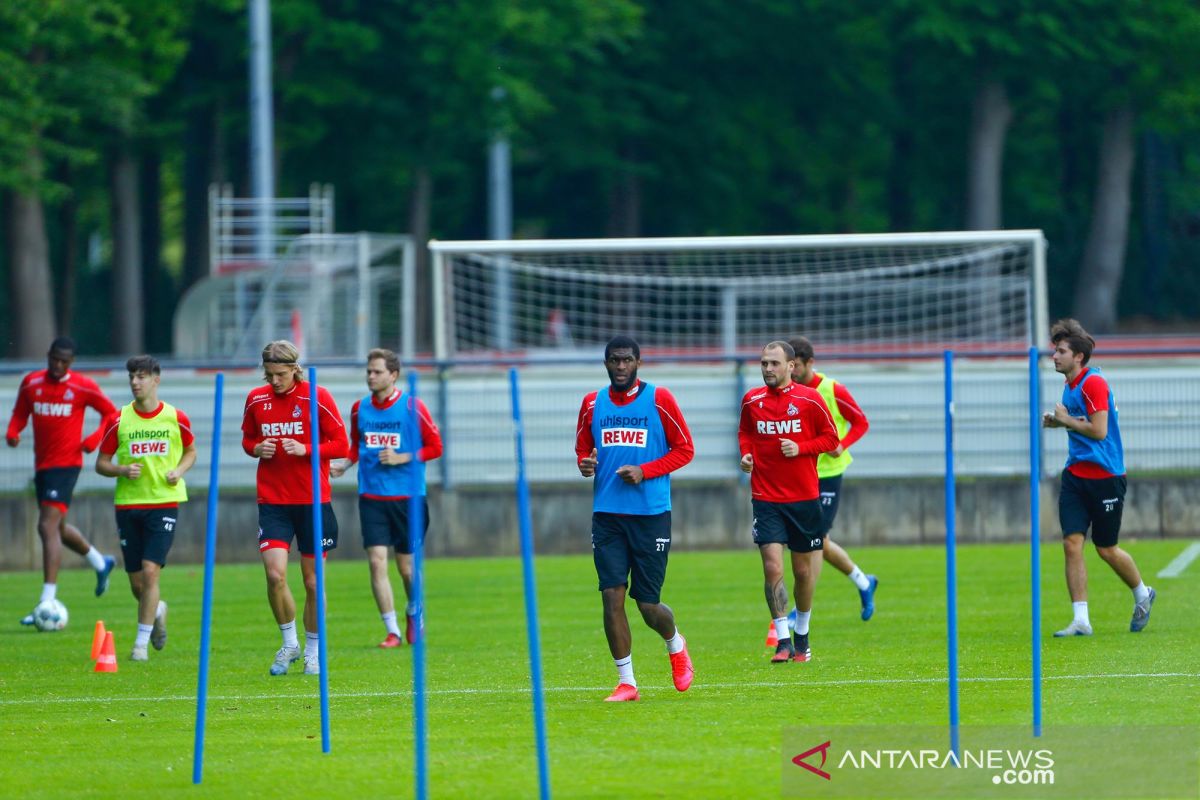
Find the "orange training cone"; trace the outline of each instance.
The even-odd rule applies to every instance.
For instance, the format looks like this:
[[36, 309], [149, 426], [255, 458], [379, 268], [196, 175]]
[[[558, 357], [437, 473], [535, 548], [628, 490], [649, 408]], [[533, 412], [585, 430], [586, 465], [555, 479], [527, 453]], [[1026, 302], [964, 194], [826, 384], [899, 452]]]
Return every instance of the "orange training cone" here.
[[103, 646], [98, 659], [95, 665], [94, 672], [117, 672], [118, 670], [113, 634], [111, 631], [106, 631]]
[[98, 620], [95, 625], [93, 639], [91, 649], [91, 660], [95, 661], [100, 657], [103, 647], [106, 631], [105, 625], [102, 620]]

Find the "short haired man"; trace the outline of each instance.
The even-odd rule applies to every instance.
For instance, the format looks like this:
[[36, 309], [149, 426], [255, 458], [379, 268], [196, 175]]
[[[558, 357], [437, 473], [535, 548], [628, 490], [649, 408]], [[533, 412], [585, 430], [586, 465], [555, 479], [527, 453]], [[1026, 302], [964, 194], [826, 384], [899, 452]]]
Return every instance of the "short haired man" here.
[[[839, 436], [821, 394], [792, 380], [796, 356], [790, 343], [780, 340], [766, 344], [759, 360], [765, 386], [749, 390], [743, 397], [738, 430], [741, 469], [750, 475], [753, 515], [753, 537], [760, 550], [765, 580], [765, 595], [778, 640], [772, 663], [810, 660], [809, 633], [813, 591], [819, 576], [824, 535], [816, 463], [819, 455], [836, 449]], [[787, 589], [783, 576], [782, 552], [785, 544], [791, 552], [796, 607], [795, 642], [789, 630]]]
[[301, 654], [295, 623], [296, 605], [287, 582], [287, 563], [292, 540], [296, 539], [301, 555], [301, 569], [305, 587], [304, 623], [306, 632], [304, 674], [320, 675], [319, 642], [316, 615], [315, 535], [311, 505], [318, 491], [322, 510], [322, 557], [337, 546], [338, 526], [331, 504], [329, 476], [330, 459], [345, 457], [348, 448], [344, 424], [331, 394], [323, 387], [317, 387], [319, 429], [320, 487], [313, 487], [310, 450], [311, 437], [310, 384], [303, 380], [298, 348], [286, 339], [267, 343], [261, 354], [266, 385], [252, 390], [247, 395], [242, 426], [242, 446], [247, 455], [257, 458], [258, 544], [266, 576], [269, 604], [284, 640], [269, 669], [270, 675], [284, 675]]
[[1068, 457], [1060, 480], [1059, 515], [1062, 528], [1066, 579], [1073, 609], [1073, 620], [1067, 627], [1054, 633], [1055, 637], [1091, 635], [1093, 631], [1088, 612], [1084, 542], [1090, 526], [1095, 550], [1133, 592], [1135, 602], [1129, 630], [1137, 633], [1146, 627], [1157, 593], [1144, 584], [1133, 558], [1117, 545], [1127, 485], [1117, 408], [1112, 391], [1098, 367], [1088, 365], [1096, 342], [1075, 319], [1061, 319], [1051, 327], [1054, 369], [1065, 377], [1064, 394], [1052, 413], [1043, 414], [1043, 427], [1068, 429]]
[[660, 601], [671, 543], [670, 473], [689, 463], [695, 454], [691, 436], [677, 402], [669, 390], [639, 380], [640, 346], [629, 336], [615, 336], [605, 346], [604, 361], [610, 384], [584, 396], [578, 416], [575, 450], [580, 474], [593, 480], [592, 546], [604, 611], [604, 630], [618, 674], [618, 685], [605, 701], [635, 701], [640, 698], [632, 664], [631, 634], [625, 610], [626, 590], [633, 597], [645, 623], [665, 640], [675, 688], [682, 693], [692, 684], [694, 671], [684, 638], [678, 631], [672, 609]]
[[[35, 488], [39, 508], [38, 529], [42, 544], [44, 582], [39, 603], [55, 599], [63, 545], [85, 557], [96, 573], [95, 596], [104, 594], [116, 562], [89, 543], [80, 530], [66, 521], [74, 488], [83, 464], [82, 453], [94, 451], [102, 432], [102, 425], [81, 442], [86, 409], [91, 408], [98, 412], [102, 420], [115, 411], [115, 407], [92, 379], [70, 371], [76, 352], [76, 343], [67, 336], [53, 340], [47, 355], [47, 368], [29, 373], [21, 382], [6, 435], [6, 442], [11, 448], [19, 445], [21, 432], [32, 415], [35, 463]], [[33, 625], [32, 613], [21, 619], [21, 625]]]
[[869, 426], [867, 416], [844, 384], [816, 371], [814, 349], [807, 337], [797, 336], [788, 340], [795, 352], [796, 360], [792, 378], [795, 383], [815, 390], [822, 396], [837, 429], [840, 442], [834, 450], [818, 455], [817, 464], [822, 520], [822, 531], [826, 534], [822, 551], [823, 559], [848, 577], [858, 590], [861, 606], [860, 617], [863, 622], [870, 620], [875, 610], [874, 597], [878, 582], [876, 575], [865, 574], [852, 560], [846, 550], [831, 539], [829, 534], [839, 509], [843, 476], [853, 459], [848, 449], [867, 433]]
[[188, 500], [184, 476], [195, 462], [197, 453], [190, 421], [184, 412], [158, 399], [162, 368], [155, 358], [146, 355], [130, 358], [126, 364], [133, 401], [107, 419], [95, 467], [98, 474], [116, 478], [115, 515], [125, 566], [133, 596], [138, 600], [137, 631], [130, 660], [148, 661], [148, 644], [161, 651], [166, 643], [167, 603], [160, 599], [159, 579], [175, 534], [179, 504]]
[[[425, 462], [441, 457], [443, 449], [440, 433], [422, 399], [406, 397], [397, 384], [400, 373], [400, 360], [391, 350], [376, 348], [367, 355], [366, 378], [369, 394], [354, 403], [351, 412], [351, 445], [348, 460], [331, 464], [331, 476], [340, 477], [351, 465], [358, 463], [359, 513], [364, 546], [367, 551], [372, 590], [387, 633], [379, 648], [398, 648], [402, 643], [388, 571], [388, 547], [394, 548], [395, 558], [407, 599], [405, 640], [412, 645], [423, 629], [423, 616], [412, 595], [414, 537], [410, 534], [409, 511], [410, 498], [417, 497], [424, 507], [421, 542], [429, 525], [428, 505], [425, 498]], [[417, 429], [411, 427], [414, 409], [417, 417]]]

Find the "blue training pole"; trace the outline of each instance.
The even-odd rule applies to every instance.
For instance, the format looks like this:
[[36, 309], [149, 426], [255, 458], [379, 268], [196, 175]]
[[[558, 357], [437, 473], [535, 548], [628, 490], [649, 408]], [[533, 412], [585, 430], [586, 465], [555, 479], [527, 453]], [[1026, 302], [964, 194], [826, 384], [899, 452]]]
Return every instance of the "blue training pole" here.
[[1042, 729], [1042, 686], [1040, 596], [1040, 489], [1041, 467], [1041, 432], [1039, 354], [1037, 347], [1029, 347], [1030, 448], [1030, 506], [1031, 528], [1031, 571], [1032, 705], [1033, 737], [1040, 737]]
[[201, 631], [193, 762], [193, 784], [199, 784], [202, 780], [207, 696], [211, 634], [213, 588], [217, 534], [217, 519], [219, 488], [219, 463], [224, 375], [218, 371], [215, 377], [215, 389], [213, 419], [212, 452], [207, 498], [207, 509]]
[[310, 458], [312, 467], [314, 564], [316, 585], [316, 612], [319, 641], [318, 654], [320, 665], [319, 682], [322, 752], [327, 753], [331, 752], [329, 717], [327, 635], [325, 612], [324, 548], [321, 479], [319, 407], [317, 395], [317, 373], [315, 367], [308, 367], [308, 377], [310, 396]]
[[511, 401], [517, 468], [517, 492], [527, 628], [530, 658], [540, 797], [544, 800], [550, 799], [548, 755], [536, 590], [533, 558], [534, 551], [529, 488], [526, 473], [523, 427], [520, 408], [520, 394], [518, 374], [516, 368], [510, 368]]
[[[410, 496], [408, 510], [410, 541], [413, 551], [412, 600], [417, 609], [416, 631], [413, 653], [413, 689], [415, 765], [415, 798], [425, 800], [428, 796], [426, 694], [426, 656], [423, 623], [423, 560], [424, 512], [422, 501], [425, 495], [424, 480], [418, 482], [419, 491]], [[411, 451], [415, 461], [422, 442], [417, 403], [417, 373], [410, 372], [408, 378], [408, 423], [407, 441], [401, 447]]]
[[958, 692], [956, 576], [956, 507], [953, 427], [954, 423], [953, 370], [953, 351], [945, 350], [944, 355], [945, 420], [945, 512], [946, 524], [945, 547], [947, 605], [947, 636], [950, 745], [956, 755], [959, 749], [959, 715]]

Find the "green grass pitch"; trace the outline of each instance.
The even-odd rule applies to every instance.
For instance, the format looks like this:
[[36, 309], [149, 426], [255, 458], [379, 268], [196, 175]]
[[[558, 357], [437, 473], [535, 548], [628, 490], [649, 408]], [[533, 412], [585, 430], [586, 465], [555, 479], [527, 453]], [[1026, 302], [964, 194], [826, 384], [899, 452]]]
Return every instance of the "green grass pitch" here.
[[[60, 577], [60, 597], [71, 610], [71, 625], [59, 634], [41, 634], [16, 625], [39, 591], [40, 574], [0, 573], [0, 794], [9, 797], [232, 797], [275, 796], [412, 797], [413, 753], [410, 649], [378, 650], [383, 631], [369, 591], [366, 563], [333, 557], [328, 569], [332, 753], [321, 753], [318, 680], [297, 673], [273, 679], [266, 672], [280, 639], [266, 604], [261, 566], [218, 565], [204, 779], [198, 788], [191, 781], [203, 567], [173, 564], [163, 574], [164, 597], [171, 606], [168, 648], [141, 665], [127, 660], [135, 629], [133, 600], [119, 571], [105, 597], [94, 598], [91, 572], [71, 569]], [[663, 599], [673, 607], [696, 664], [696, 681], [685, 695], [673, 691], [665, 648], [629, 605], [641, 702], [614, 704], [600, 702], [617, 682], [602, 631], [593, 567], [588, 557], [543, 557], [537, 563], [552, 790], [555, 797], [779, 797], [783, 727], [816, 724], [944, 724], [947, 717], [944, 562], [941, 547], [854, 548], [858, 563], [881, 578], [875, 619], [859, 621], [857, 593], [845, 578], [826, 566], [815, 598], [811, 664], [770, 665], [763, 641], [768, 626], [755, 551], [676, 553], [671, 560]], [[442, 560], [427, 561], [429, 784], [432, 797], [530, 798], [538, 794], [519, 560]], [[1071, 618], [1056, 544], [1042, 548], [1045, 725], [1200, 725], [1200, 562], [1172, 580], [1153, 577], [1186, 545], [1178, 540], [1127, 543], [1158, 598], [1146, 632], [1128, 633], [1132, 597], [1090, 551], [1092, 638], [1051, 639]], [[1030, 723], [1029, 550], [1015, 544], [959, 548], [961, 723], [1025, 725]], [[93, 675], [89, 649], [95, 619], [115, 631], [120, 672]], [[293, 591], [300, 590], [298, 565], [293, 563]]]

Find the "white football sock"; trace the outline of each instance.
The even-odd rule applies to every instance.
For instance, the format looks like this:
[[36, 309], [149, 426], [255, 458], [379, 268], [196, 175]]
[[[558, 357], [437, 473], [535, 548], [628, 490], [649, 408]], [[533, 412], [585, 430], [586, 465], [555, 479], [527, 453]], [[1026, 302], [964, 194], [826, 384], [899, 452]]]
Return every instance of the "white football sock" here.
[[400, 631], [397, 622], [397, 615], [395, 610], [381, 614], [381, 618], [385, 625], [387, 632], [400, 637]]
[[668, 652], [672, 654], [678, 653], [684, 649], [685, 643], [683, 638], [679, 633], [677, 627], [674, 634], [671, 638], [665, 640]]
[[853, 565], [853, 568], [848, 577], [856, 586], [860, 591], [866, 591], [869, 587], [869, 581], [867, 576], [857, 565]]
[[104, 570], [106, 563], [103, 555], [96, 547], [91, 546], [85, 557], [94, 570], [99, 571]]
[[796, 627], [796, 633], [799, 635], [805, 635], [809, 633], [811, 610], [808, 612], [801, 612], [797, 610]]
[[295, 619], [287, 623], [279, 625], [283, 640], [283, 646], [294, 648], [299, 647]]
[[632, 664], [632, 654], [621, 659], [614, 659], [614, 663], [618, 669], [619, 683], [626, 684], [637, 687]]
[[39, 603], [48, 601], [56, 598], [56, 591], [57, 583], [44, 583], [43, 586], [41, 596]]
[[1135, 597], [1135, 602], [1141, 603], [1148, 599], [1149, 595], [1149, 588], [1143, 582], [1139, 582], [1139, 585], [1132, 590]]
[[1088, 604], [1086, 600], [1081, 602], [1072, 602], [1074, 621], [1090, 627], [1090, 621], [1089, 619]]
[[313, 655], [314, 656], [318, 654], [319, 650], [319, 637], [318, 633], [306, 632], [305, 637], [305, 656]]
[[782, 641], [790, 638], [791, 634], [787, 615], [774, 619], [773, 622], [777, 638]]
[[153, 627], [153, 625], [147, 625], [139, 623], [137, 627], [137, 632], [135, 640], [135, 647], [144, 647], [148, 645]]

